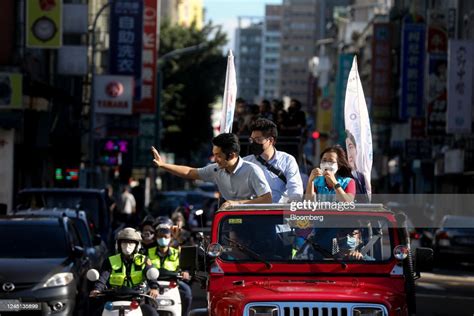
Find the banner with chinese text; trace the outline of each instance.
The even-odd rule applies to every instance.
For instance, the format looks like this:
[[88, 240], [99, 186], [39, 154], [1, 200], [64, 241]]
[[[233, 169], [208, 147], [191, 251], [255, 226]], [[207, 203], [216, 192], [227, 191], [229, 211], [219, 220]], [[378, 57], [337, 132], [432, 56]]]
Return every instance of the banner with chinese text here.
[[420, 23], [410, 23], [404, 22], [402, 29], [401, 58], [401, 93], [400, 100], [399, 117], [404, 120], [414, 116], [419, 117], [424, 116], [424, 85], [425, 41], [425, 25]]
[[143, 19], [144, 23], [143, 30], [142, 70], [141, 81], [141, 100], [134, 103], [134, 113], [155, 113], [156, 109], [156, 84], [157, 76], [156, 72], [157, 50], [159, 38], [157, 34], [159, 22], [158, 0], [144, 0], [144, 6]]
[[110, 74], [130, 76], [134, 76], [134, 100], [137, 101], [141, 100], [142, 72], [142, 52], [143, 44], [142, 40], [143, 34], [143, 0], [117, 0], [111, 2], [110, 33], [110, 53], [109, 68]]

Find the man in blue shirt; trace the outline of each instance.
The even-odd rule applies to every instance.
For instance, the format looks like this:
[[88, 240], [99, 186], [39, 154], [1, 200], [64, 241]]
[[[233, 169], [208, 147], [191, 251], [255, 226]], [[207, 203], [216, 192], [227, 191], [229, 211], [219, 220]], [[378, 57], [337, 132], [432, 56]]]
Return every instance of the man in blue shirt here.
[[264, 118], [260, 118], [255, 121], [251, 127], [250, 148], [252, 155], [244, 157], [244, 160], [254, 163], [260, 167], [264, 174], [272, 190], [272, 199], [273, 203], [285, 202], [289, 200], [300, 200], [303, 195], [303, 185], [296, 159], [291, 155], [285, 152], [275, 150], [275, 145], [278, 134], [276, 125], [271, 121]]
[[237, 136], [231, 133], [224, 133], [213, 138], [213, 154], [216, 162], [205, 167], [199, 168], [170, 164], [164, 162], [156, 149], [152, 146], [153, 162], [156, 166], [177, 176], [192, 180], [201, 180], [215, 183], [221, 195], [226, 201], [221, 207], [225, 208], [232, 205], [243, 204], [272, 203], [272, 197], [271, 189], [261, 169], [253, 163], [244, 160], [239, 156], [240, 150], [240, 145]]

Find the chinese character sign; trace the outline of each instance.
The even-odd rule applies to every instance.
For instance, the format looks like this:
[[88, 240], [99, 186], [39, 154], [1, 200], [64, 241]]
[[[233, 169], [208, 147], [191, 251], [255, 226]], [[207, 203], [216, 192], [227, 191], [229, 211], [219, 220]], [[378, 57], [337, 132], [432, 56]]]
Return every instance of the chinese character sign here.
[[390, 106], [392, 98], [391, 77], [391, 32], [389, 23], [375, 23], [373, 27], [374, 29], [374, 33], [372, 47], [372, 72], [373, 76], [372, 83], [372, 93], [373, 113], [375, 117], [382, 118], [390, 117], [391, 113]]
[[425, 25], [417, 23], [405, 23], [402, 28], [401, 65], [401, 85], [400, 108], [400, 119], [406, 119], [409, 117], [424, 115], [423, 99], [424, 93], [423, 83], [424, 77]]
[[427, 134], [433, 136], [445, 134], [446, 125], [447, 81], [447, 56], [448, 34], [447, 30], [448, 26], [448, 17], [445, 12], [434, 10], [430, 10], [428, 16], [428, 34], [427, 43], [428, 57], [427, 55], [428, 62], [427, 101]]
[[449, 40], [448, 63], [448, 95], [447, 118], [446, 133], [471, 133], [472, 116], [472, 102], [473, 98], [472, 91], [474, 66], [472, 56], [474, 56], [474, 42], [465, 40]]
[[142, 56], [143, 14], [143, 0], [117, 0], [112, 2], [111, 7], [110, 30], [110, 73], [117, 75], [132, 75], [135, 81], [134, 96], [134, 100], [141, 100]]
[[144, 0], [143, 24], [143, 38], [142, 61], [141, 92], [141, 100], [134, 103], [134, 113], [155, 113], [156, 105], [156, 66], [157, 54], [158, 38], [157, 34], [159, 13], [158, 8], [158, 0]]

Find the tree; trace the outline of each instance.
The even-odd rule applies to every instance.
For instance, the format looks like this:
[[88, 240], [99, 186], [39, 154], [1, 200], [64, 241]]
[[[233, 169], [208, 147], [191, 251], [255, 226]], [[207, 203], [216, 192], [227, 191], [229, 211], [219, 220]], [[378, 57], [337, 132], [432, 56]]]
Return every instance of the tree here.
[[204, 48], [194, 53], [180, 56], [167, 62], [162, 69], [163, 76], [162, 113], [164, 131], [162, 144], [165, 151], [172, 152], [177, 156], [178, 160], [191, 161], [197, 151], [204, 148], [208, 148], [212, 137], [211, 114], [211, 106], [223, 92], [226, 67], [226, 59], [221, 52], [227, 41], [226, 36], [219, 27], [217, 28], [210, 23], [204, 26], [202, 30], [198, 30], [193, 26], [187, 28], [179, 26], [173, 26], [165, 21], [161, 26], [159, 56], [177, 49], [197, 45], [203, 42], [207, 44]]

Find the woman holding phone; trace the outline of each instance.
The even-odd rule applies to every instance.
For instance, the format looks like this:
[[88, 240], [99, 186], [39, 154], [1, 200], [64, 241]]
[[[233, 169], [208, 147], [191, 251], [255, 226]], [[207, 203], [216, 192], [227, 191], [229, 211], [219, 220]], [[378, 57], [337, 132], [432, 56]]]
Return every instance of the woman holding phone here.
[[355, 182], [351, 174], [351, 169], [346, 157], [345, 153], [341, 146], [336, 145], [327, 148], [323, 151], [320, 157], [321, 159], [320, 167], [313, 169], [309, 177], [306, 189], [306, 198], [308, 199], [320, 201], [331, 201], [350, 202], [354, 201], [356, 190]]

